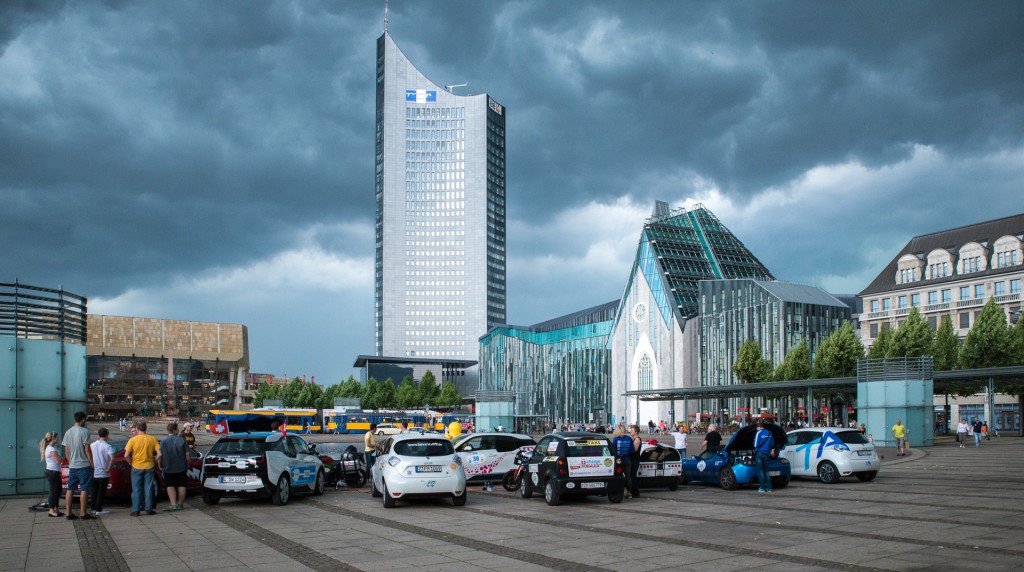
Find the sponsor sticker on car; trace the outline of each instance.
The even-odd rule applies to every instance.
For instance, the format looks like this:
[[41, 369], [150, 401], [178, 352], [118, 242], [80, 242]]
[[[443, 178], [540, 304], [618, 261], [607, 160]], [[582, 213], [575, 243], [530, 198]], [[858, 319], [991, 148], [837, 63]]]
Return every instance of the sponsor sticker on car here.
[[[611, 476], [613, 472], [612, 466], [614, 462], [610, 457], [570, 457], [567, 459], [569, 467], [569, 477], [598, 476]], [[606, 464], [606, 460], [611, 461]]]

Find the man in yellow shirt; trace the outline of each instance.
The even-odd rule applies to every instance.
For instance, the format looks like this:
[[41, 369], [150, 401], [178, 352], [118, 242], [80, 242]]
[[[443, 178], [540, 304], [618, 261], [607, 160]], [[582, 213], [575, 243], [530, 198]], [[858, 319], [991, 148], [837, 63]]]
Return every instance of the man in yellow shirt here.
[[892, 428], [891, 432], [896, 441], [897, 452], [897, 456], [905, 456], [905, 451], [904, 449], [906, 441], [906, 427], [901, 424], [901, 419], [898, 419], [896, 423]]
[[130, 439], [125, 447], [125, 457], [132, 467], [131, 473], [132, 491], [132, 509], [131, 516], [139, 516], [143, 505], [147, 515], [154, 515], [155, 468], [162, 456], [159, 444], [156, 438], [146, 433], [147, 424], [143, 419], [135, 423], [137, 434]]

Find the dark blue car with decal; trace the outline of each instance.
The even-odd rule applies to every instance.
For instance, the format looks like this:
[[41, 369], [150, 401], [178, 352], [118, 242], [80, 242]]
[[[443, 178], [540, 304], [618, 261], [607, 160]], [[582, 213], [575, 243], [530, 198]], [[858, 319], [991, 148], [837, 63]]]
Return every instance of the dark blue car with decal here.
[[[753, 442], [757, 429], [756, 425], [739, 429], [733, 435], [724, 449], [717, 451], [705, 451], [688, 459], [683, 459], [683, 472], [682, 479], [684, 484], [700, 482], [720, 485], [723, 489], [733, 490], [745, 485], [758, 483], [757, 469], [754, 463]], [[769, 460], [768, 469], [774, 490], [788, 486], [791, 477], [790, 464], [786, 458], [781, 457]], [[787, 444], [787, 434], [775, 424], [767, 426], [772, 432], [775, 449], [782, 450]]]
[[816, 477], [823, 482], [831, 484], [838, 482], [841, 477], [854, 476], [862, 481], [871, 481], [876, 477], [880, 466], [880, 460], [874, 445], [863, 432], [853, 428], [833, 427], [817, 427], [794, 430], [788, 433], [790, 445], [781, 453], [789, 461], [793, 476]]
[[310, 492], [316, 495], [323, 494], [325, 486], [325, 470], [320, 459], [298, 435], [264, 432], [233, 434], [221, 437], [211, 449], [204, 460], [201, 478], [203, 501], [209, 505], [217, 504], [222, 497], [238, 497], [269, 496], [275, 505], [285, 505], [294, 492]]

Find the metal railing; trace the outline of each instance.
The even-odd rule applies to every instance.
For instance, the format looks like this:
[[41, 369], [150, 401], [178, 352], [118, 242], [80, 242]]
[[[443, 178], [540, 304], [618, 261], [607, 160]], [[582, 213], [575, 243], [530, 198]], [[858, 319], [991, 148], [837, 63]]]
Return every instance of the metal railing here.
[[933, 367], [933, 358], [929, 356], [915, 357], [862, 359], [857, 361], [857, 381], [878, 381], [920, 379], [932, 379]]
[[23, 284], [16, 281], [12, 283], [0, 283], [0, 335], [11, 335], [18, 338], [41, 339], [57, 339], [67, 342], [85, 344], [87, 335], [87, 298], [58, 289], [45, 288]]

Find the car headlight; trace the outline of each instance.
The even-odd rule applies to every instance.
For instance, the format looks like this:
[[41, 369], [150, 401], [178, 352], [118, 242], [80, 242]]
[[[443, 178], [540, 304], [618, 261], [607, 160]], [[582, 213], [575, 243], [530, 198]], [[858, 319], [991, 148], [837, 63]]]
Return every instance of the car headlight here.
[[393, 456], [388, 458], [388, 463], [392, 468], [401, 462], [401, 459]]

